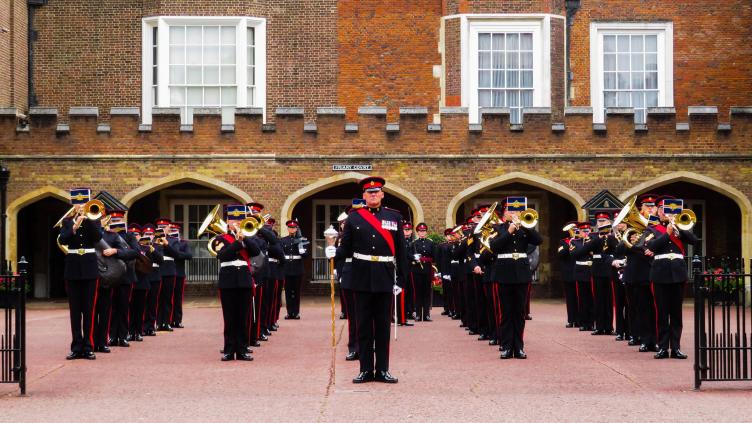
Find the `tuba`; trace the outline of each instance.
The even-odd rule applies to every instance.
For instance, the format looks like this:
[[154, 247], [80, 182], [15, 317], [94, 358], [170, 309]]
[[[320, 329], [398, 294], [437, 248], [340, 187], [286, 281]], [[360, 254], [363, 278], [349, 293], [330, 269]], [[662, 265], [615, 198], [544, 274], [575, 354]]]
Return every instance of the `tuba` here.
[[628, 248], [632, 248], [633, 244], [628, 240], [633, 234], [637, 234], [641, 238], [643, 233], [648, 226], [648, 219], [641, 215], [636, 206], [637, 197], [635, 196], [624, 206], [612, 223], [612, 227], [614, 228], [621, 223], [625, 223], [627, 225], [627, 229], [619, 236], [621, 242]]
[[218, 204], [213, 208], [204, 220], [200, 226], [197, 233], [197, 238], [199, 238], [206, 233], [211, 233], [216, 235], [220, 234], [224, 234], [228, 232], [227, 223], [223, 220], [220, 215], [221, 205]]
[[476, 226], [473, 232], [475, 234], [479, 234], [479, 241], [481, 244], [480, 253], [487, 251], [491, 252], [490, 241], [498, 235], [493, 226], [500, 224], [501, 220], [495, 212], [499, 202], [495, 202], [483, 216]]

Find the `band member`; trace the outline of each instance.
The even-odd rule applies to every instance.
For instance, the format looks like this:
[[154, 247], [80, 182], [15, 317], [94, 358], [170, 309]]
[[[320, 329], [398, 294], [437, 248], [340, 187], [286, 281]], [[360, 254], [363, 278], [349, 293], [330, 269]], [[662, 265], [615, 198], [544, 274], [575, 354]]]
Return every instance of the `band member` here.
[[95, 250], [95, 246], [101, 238], [101, 227], [98, 219], [87, 219], [84, 206], [91, 199], [91, 191], [87, 188], [70, 189], [70, 198], [73, 205], [73, 214], [63, 220], [59, 237], [60, 243], [68, 247], [65, 263], [64, 275], [69, 304], [72, 340], [68, 360], [83, 358], [92, 360], [96, 358], [93, 352], [93, 316], [96, 300], [99, 274]]
[[415, 307], [416, 315], [416, 320], [431, 322], [432, 291], [433, 265], [435, 261], [436, 249], [434, 242], [427, 238], [428, 228], [426, 224], [422, 222], [416, 225], [417, 240], [413, 241], [410, 251], [412, 255], [410, 258], [412, 262], [411, 272], [416, 301]]
[[[266, 329], [266, 318], [267, 316], [265, 311], [267, 303], [270, 299], [269, 286], [269, 281], [271, 274], [269, 262], [270, 258], [268, 248], [268, 242], [258, 234], [252, 238], [260, 250], [260, 254], [263, 254], [258, 261], [258, 267], [254, 267], [253, 272], [253, 277], [254, 287], [252, 291], [252, 302], [255, 306], [250, 328], [250, 345], [255, 346], [260, 346], [259, 341], [268, 341], [268, 336], [272, 334]], [[256, 202], [246, 203], [247, 213], [254, 216], [261, 217], [261, 213], [264, 208], [263, 204]]]
[[436, 260], [438, 272], [438, 277], [440, 278], [442, 286], [443, 308], [442, 315], [452, 317], [454, 313], [453, 298], [450, 273], [451, 251], [451, 244], [450, 239], [452, 232], [452, 228], [446, 228], [443, 233], [444, 233], [445, 241], [438, 246], [438, 255]]
[[393, 296], [398, 285], [403, 287], [407, 268], [404, 240], [400, 225], [403, 219], [399, 212], [382, 206], [384, 179], [380, 177], [368, 177], [359, 182], [367, 205], [351, 213], [346, 221], [340, 247], [326, 247], [327, 257], [334, 258], [338, 251], [341, 257], [352, 258], [352, 288], [355, 293], [355, 304], [358, 321], [360, 372], [353, 382], [362, 383], [374, 380], [395, 384], [398, 380], [389, 373], [389, 327], [393, 312]]
[[525, 322], [525, 299], [527, 287], [532, 278], [527, 253], [529, 245], [541, 245], [542, 237], [533, 229], [526, 228], [520, 224], [520, 212], [527, 209], [527, 197], [507, 197], [504, 203], [503, 223], [494, 227], [497, 236], [490, 241], [491, 250], [497, 254], [492, 277], [498, 285], [501, 308], [500, 330], [501, 359], [508, 359], [512, 357], [523, 359], [527, 358], [524, 348], [523, 337]]
[[[621, 252], [617, 246], [614, 252], [614, 259], [612, 262], [612, 277], [614, 294], [615, 312], [615, 319], [616, 341], [620, 341], [631, 340], [632, 332], [632, 328], [633, 312], [630, 308], [630, 302], [631, 294], [627, 291], [631, 289], [631, 285], [627, 286], [623, 277], [623, 272], [626, 261], [626, 255]], [[626, 229], [626, 223], [620, 223], [613, 229], [615, 234], [623, 234]], [[618, 212], [614, 214], [614, 218], [618, 216]]]
[[669, 358], [669, 348], [671, 348], [671, 358], [686, 359], [687, 355], [680, 350], [680, 343], [683, 326], [682, 317], [682, 303], [685, 284], [688, 279], [687, 267], [684, 259], [686, 252], [686, 246], [690, 244], [695, 245], [699, 240], [691, 231], [679, 229], [675, 222], [675, 218], [683, 210], [683, 200], [677, 199], [670, 196], [662, 196], [657, 201], [660, 224], [653, 227], [654, 237], [647, 240], [647, 247], [653, 254], [654, 260], [651, 269], [650, 276], [654, 287], [657, 306], [658, 338], [658, 351], [655, 355], [656, 359]]
[[[480, 333], [481, 315], [478, 292], [480, 284], [480, 267], [478, 261], [478, 242], [464, 242], [460, 244], [464, 251], [464, 270], [465, 274], [464, 283], [463, 296], [465, 323], [468, 334], [472, 336]], [[463, 229], [464, 236], [469, 240], [473, 238], [473, 231], [477, 222], [482, 217], [477, 208], [473, 210], [471, 217], [467, 219]]]
[[594, 292], [595, 329], [592, 335], [613, 335], [613, 316], [614, 298], [612, 282], [612, 264], [617, 243], [611, 232], [611, 222], [607, 213], [596, 213], [597, 233], [591, 234], [591, 247], [593, 264], [592, 269]]
[[179, 255], [177, 248], [177, 239], [170, 236], [170, 219], [162, 218], [156, 221], [157, 228], [163, 230], [167, 241], [163, 243], [164, 253], [163, 262], [160, 266], [160, 271], [162, 279], [161, 291], [159, 297], [159, 309], [157, 317], [157, 330], [172, 332], [173, 330], [171, 326], [173, 308], [175, 281], [176, 281], [177, 269], [175, 260]]
[[240, 222], [246, 217], [246, 205], [228, 205], [226, 217], [229, 233], [218, 236], [211, 240], [220, 262], [220, 268], [217, 285], [219, 293], [224, 322], [224, 343], [222, 361], [237, 360], [249, 361], [253, 360], [248, 351], [247, 339], [249, 308], [251, 301], [251, 294], [252, 280], [250, 265], [250, 257], [260, 254], [260, 248], [240, 231]]
[[[399, 326], [414, 326], [407, 319], [416, 319], [415, 309], [416, 299], [416, 290], [415, 279], [411, 268], [403, 290], [398, 296], [397, 301], [397, 318]], [[402, 232], [405, 239], [406, 253], [411, 260], [413, 253], [413, 226], [411, 222], [402, 222]]]
[[[346, 356], [346, 361], [353, 361], [359, 359], [359, 348], [356, 312], [354, 291], [352, 289], [352, 258], [346, 258], [338, 254], [335, 258], [335, 270], [340, 287], [341, 302], [345, 307], [346, 317], [348, 321], [348, 353]], [[339, 234], [335, 246], [340, 247], [345, 222], [352, 208], [348, 207], [345, 211], [338, 216]]]
[[150, 278], [152, 274], [159, 273], [158, 266], [163, 260], [163, 255], [152, 244], [152, 236], [144, 235], [140, 232], [140, 227], [136, 224], [131, 224], [129, 230], [137, 240], [139, 247], [140, 253], [148, 258], [152, 263], [151, 269], [147, 272], [139, 272], [137, 268], [137, 281], [133, 288], [131, 300], [130, 304], [129, 341], [135, 341], [139, 342], [143, 341], [144, 329], [144, 317], [146, 313], [146, 299], [151, 285]]
[[284, 319], [300, 319], [300, 305], [301, 283], [304, 270], [303, 265], [303, 259], [309, 255], [309, 251], [306, 247], [304, 239], [300, 233], [300, 228], [297, 220], [288, 220], [285, 225], [289, 234], [280, 240], [285, 256], [284, 274], [285, 294], [287, 313]]
[[578, 318], [578, 322], [580, 325], [580, 331], [592, 331], [594, 321], [593, 298], [592, 267], [592, 254], [589, 243], [592, 241], [590, 234], [591, 226], [589, 222], [579, 222], [578, 227], [580, 237], [570, 242], [570, 252], [575, 261], [574, 271], [574, 275], [577, 285], [577, 293], [579, 301]]
[[176, 240], [174, 247], [177, 254], [175, 258], [176, 272], [176, 279], [173, 297], [173, 309], [171, 321], [171, 328], [185, 328], [182, 323], [183, 317], [183, 302], [186, 277], [186, 262], [193, 258], [193, 254], [189, 243], [180, 237], [181, 225], [173, 221], [170, 225], [170, 237]]
[[[277, 331], [278, 327], [277, 323], [279, 315], [281, 297], [281, 293], [284, 283], [284, 268], [286, 261], [281, 245], [277, 240], [279, 252], [282, 256], [272, 257], [269, 258], [269, 266], [270, 270], [268, 282], [269, 301], [267, 303], [268, 307], [267, 310], [266, 331], [269, 336], [271, 333]], [[273, 228], [277, 221], [272, 218], [267, 218], [265, 227], [275, 235], [275, 239], [279, 240], [279, 233]]]
[[564, 287], [567, 315], [567, 321], [566, 328], [578, 327], [577, 317], [578, 319], [579, 302], [576, 281], [574, 278], [574, 271], [575, 261], [571, 255], [570, 246], [571, 241], [576, 238], [579, 231], [577, 227], [577, 222], [572, 221], [567, 223], [562, 230], [568, 235], [561, 240], [557, 252], [561, 265], [560, 275]]
[[140, 250], [136, 238], [127, 229], [124, 211], [117, 210], [110, 213], [111, 218], [109, 225], [109, 230], [116, 233], [127, 246], [127, 255], [129, 259], [123, 259], [126, 263], [126, 271], [125, 278], [119, 285], [112, 287], [112, 308], [110, 322], [110, 327], [109, 342], [110, 346], [128, 347], [129, 312], [132, 288], [137, 280], [135, 268], [135, 260], [138, 255]]
[[147, 277], [149, 284], [149, 289], [147, 293], [145, 314], [143, 332], [144, 336], [156, 336], [156, 325], [159, 308], [159, 300], [161, 292], [162, 280], [160, 267], [164, 262], [164, 247], [167, 242], [165, 236], [163, 229], [156, 230], [154, 225], [150, 224], [145, 224], [143, 228], [143, 236], [151, 239], [151, 244], [157, 253], [162, 259], [158, 261], [153, 261], [152, 265], [154, 269]]

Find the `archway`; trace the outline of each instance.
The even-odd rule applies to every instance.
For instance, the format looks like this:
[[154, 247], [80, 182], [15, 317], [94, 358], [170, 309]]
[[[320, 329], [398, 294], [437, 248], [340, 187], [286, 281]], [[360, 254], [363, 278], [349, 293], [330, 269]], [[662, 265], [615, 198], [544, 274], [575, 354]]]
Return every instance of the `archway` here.
[[653, 192], [657, 194], [669, 194], [685, 199], [685, 206], [693, 209], [698, 216], [698, 222], [693, 230], [701, 238], [702, 244], [697, 248], [692, 248], [689, 253], [693, 254], [713, 256], [737, 256], [749, 258], [752, 251], [752, 205], [747, 197], [738, 190], [715, 179], [691, 172], [675, 172], [642, 183], [622, 193], [619, 198], [624, 201], [635, 195], [647, 192]]
[[536, 209], [541, 217], [536, 228], [543, 237], [543, 243], [539, 248], [540, 260], [535, 278], [537, 296], [560, 296], [564, 290], [558, 277], [560, 264], [556, 256], [556, 246], [562, 235], [561, 229], [568, 220], [585, 219], [585, 211], [580, 208], [584, 202], [580, 195], [568, 188], [549, 180], [532, 175], [516, 172], [480, 182], [464, 190], [450, 201], [447, 212], [447, 226], [450, 227], [463, 222], [473, 208], [483, 204], [489, 204], [502, 199], [507, 196], [527, 196], [528, 206]]

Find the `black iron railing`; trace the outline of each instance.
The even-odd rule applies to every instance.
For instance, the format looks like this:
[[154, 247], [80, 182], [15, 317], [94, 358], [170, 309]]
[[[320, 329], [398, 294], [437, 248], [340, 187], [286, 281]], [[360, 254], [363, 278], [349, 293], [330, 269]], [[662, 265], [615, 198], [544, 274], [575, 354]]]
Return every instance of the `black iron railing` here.
[[22, 257], [19, 263], [19, 274], [13, 275], [5, 270], [0, 276], [0, 310], [3, 316], [2, 323], [0, 327], [0, 383], [18, 383], [23, 396], [26, 392], [26, 283], [27, 261]]

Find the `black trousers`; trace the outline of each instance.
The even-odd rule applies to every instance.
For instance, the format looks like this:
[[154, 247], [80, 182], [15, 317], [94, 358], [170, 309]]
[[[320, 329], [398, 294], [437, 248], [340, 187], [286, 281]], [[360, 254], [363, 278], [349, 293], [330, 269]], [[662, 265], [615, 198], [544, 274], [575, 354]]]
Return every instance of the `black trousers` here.
[[341, 291], [341, 299], [346, 308], [346, 313], [348, 324], [348, 352], [350, 353], [359, 351], [356, 309], [357, 309], [354, 291], [343, 288]]
[[613, 331], [613, 296], [612, 285], [610, 277], [594, 277], [594, 300], [595, 322], [595, 327], [597, 330], [610, 332]]
[[146, 304], [145, 319], [143, 328], [144, 332], [151, 331], [155, 329], [157, 319], [159, 303], [159, 298], [160, 298], [162, 282], [161, 280], [150, 282], [150, 288], [147, 294]]
[[475, 300], [477, 311], [476, 310], [477, 322], [477, 332], [480, 334], [485, 334], [488, 330], [488, 319], [487, 312], [488, 314], [486, 296], [483, 288], [484, 284], [481, 276], [475, 275], [473, 281]]
[[110, 327], [110, 338], [114, 340], [126, 339], [128, 335], [131, 290], [132, 286], [130, 283], [122, 283], [112, 289], [112, 315]]
[[407, 302], [408, 292], [403, 288], [402, 292], [398, 295], [396, 299], [397, 309], [397, 323], [402, 324], [406, 323], [406, 322], [409, 317], [407, 311]]
[[637, 318], [641, 343], [649, 346], [653, 346], [657, 344], [657, 336], [656, 305], [655, 299], [651, 284], [647, 283], [641, 283], [635, 285], [637, 305]]
[[173, 300], [173, 304], [172, 323], [182, 323], [183, 317], [183, 305], [184, 291], [186, 279], [185, 276], [177, 276], [174, 289]]
[[577, 292], [579, 305], [578, 308], [578, 322], [581, 327], [592, 329], [594, 320], [593, 299], [593, 287], [591, 279], [586, 281], [577, 281]]
[[615, 306], [614, 310], [615, 314], [615, 329], [617, 334], [627, 337], [630, 335], [629, 324], [628, 302], [627, 301], [625, 285], [619, 280], [614, 280], [612, 284], [614, 292], [614, 302]]
[[641, 331], [640, 321], [638, 313], [639, 308], [638, 307], [639, 302], [638, 295], [637, 285], [628, 282], [625, 286], [625, 290], [627, 306], [627, 317], [630, 336], [637, 340], [639, 340], [642, 334]]
[[507, 349], [518, 350], [524, 348], [523, 338], [525, 323], [525, 305], [527, 288], [527, 284], [513, 284], [501, 283], [499, 286], [499, 295], [501, 308], [500, 335], [500, 342], [502, 349]]
[[415, 311], [417, 318], [429, 317], [431, 309], [431, 274], [429, 273], [412, 272], [412, 281], [415, 288]]
[[[301, 275], [287, 275], [285, 281], [285, 295], [287, 315], [290, 316], [297, 316], [300, 312], [300, 301], [301, 279], [302, 279]], [[340, 302], [345, 301], [341, 297]]]
[[162, 286], [159, 298], [159, 310], [157, 318], [157, 325], [160, 326], [172, 323], [173, 303], [174, 299], [173, 295], [174, 291], [176, 276], [162, 276]]
[[679, 350], [683, 326], [682, 315], [682, 306], [685, 283], [656, 284], [654, 286], [657, 309], [658, 335], [658, 345], [660, 349], [666, 349]]
[[276, 281], [271, 278], [266, 278], [264, 281], [263, 293], [263, 298], [261, 302], [261, 306], [262, 312], [260, 324], [261, 326], [261, 330], [268, 330], [272, 323], [272, 312], [275, 299], [275, 289]]
[[68, 296], [71, 333], [72, 337], [71, 348], [71, 352], [89, 352], [93, 350], [93, 318], [96, 300], [98, 282], [95, 278], [94, 279], [78, 280], [66, 281], [66, 288]]
[[468, 327], [473, 331], [477, 331], [478, 323], [478, 314], [476, 302], [474, 274], [466, 274], [466, 280], [463, 284], [463, 321], [467, 327]]
[[247, 335], [248, 310], [251, 294], [251, 288], [235, 288], [233, 289], [220, 289], [219, 293], [223, 316], [224, 324], [224, 354], [230, 354], [234, 353], [241, 354], [246, 353], [247, 349]]
[[454, 303], [456, 308], [456, 312], [459, 316], [462, 325], [467, 326], [466, 322], [465, 309], [465, 305], [464, 292], [466, 281], [460, 279], [455, 282], [453, 279], [452, 283], [453, 285], [454, 299], [455, 299]]
[[132, 335], [143, 335], [143, 324], [145, 315], [146, 297], [149, 290], [143, 289], [133, 289], [131, 294], [129, 332]]
[[496, 311], [498, 307], [496, 303], [495, 296], [494, 284], [489, 282], [484, 282], [482, 285], [483, 296], [484, 300], [485, 318], [486, 319], [485, 323], [484, 334], [489, 338], [495, 338], [498, 330], [496, 322]]
[[403, 288], [403, 292], [405, 293], [404, 303], [406, 318], [411, 318], [412, 314], [416, 312], [416, 307], [417, 299], [415, 282], [411, 271], [408, 279]]
[[340, 284], [340, 293], [339, 291], [340, 297], [340, 301], [339, 299], [340, 305], [340, 312], [342, 315], [346, 315], [346, 306], [345, 302], [343, 298], [344, 297], [344, 293], [343, 292], [344, 288], [341, 287], [341, 281]]
[[442, 279], [442, 287], [443, 309], [445, 313], [451, 314], [454, 310], [452, 303], [453, 301], [451, 285], [451, 282]]
[[111, 319], [112, 299], [112, 288], [104, 288], [100, 286], [97, 293], [97, 298], [94, 317], [94, 330], [93, 339], [95, 348], [100, 348], [108, 345], [109, 332]]
[[566, 305], [567, 315], [567, 322], [575, 325], [576, 327], [578, 324], [579, 302], [577, 291], [577, 285], [576, 281], [563, 281], [564, 287]]
[[[389, 371], [389, 342], [391, 317], [393, 313], [393, 294], [389, 292], [380, 292], [376, 293], [359, 291], [354, 291], [355, 305], [357, 320], [360, 367], [360, 371]], [[375, 354], [375, 368], [374, 365], [374, 352]]]
[[276, 281], [277, 283], [275, 293], [274, 319], [274, 323], [278, 323], [281, 308], [282, 292], [285, 287], [285, 279], [280, 279]]

